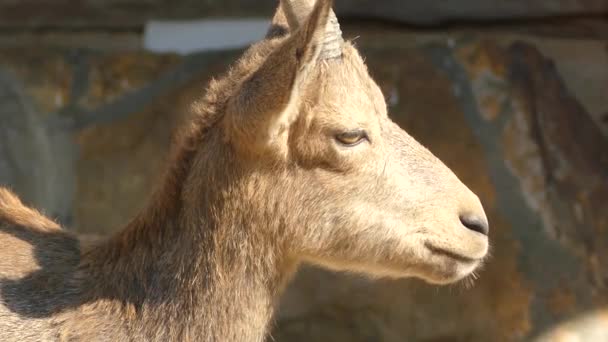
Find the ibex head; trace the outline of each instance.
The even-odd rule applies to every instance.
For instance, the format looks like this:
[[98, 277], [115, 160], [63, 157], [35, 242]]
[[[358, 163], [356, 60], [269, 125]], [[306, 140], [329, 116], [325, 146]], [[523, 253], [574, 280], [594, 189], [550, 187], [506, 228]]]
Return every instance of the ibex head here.
[[267, 222], [262, 228], [291, 259], [310, 262], [334, 269], [357, 271], [379, 276], [418, 277], [433, 283], [449, 283], [467, 276], [482, 262], [488, 251], [488, 223], [479, 199], [437, 158], [389, 119], [383, 94], [369, 75], [363, 60], [351, 44], [343, 41], [338, 23], [328, 0], [282, 0], [276, 18], [283, 21], [285, 34], [267, 38], [247, 52], [231, 77], [240, 79], [229, 87], [221, 122], [221, 144], [232, 153], [239, 180], [244, 185], [243, 208], [265, 215]]

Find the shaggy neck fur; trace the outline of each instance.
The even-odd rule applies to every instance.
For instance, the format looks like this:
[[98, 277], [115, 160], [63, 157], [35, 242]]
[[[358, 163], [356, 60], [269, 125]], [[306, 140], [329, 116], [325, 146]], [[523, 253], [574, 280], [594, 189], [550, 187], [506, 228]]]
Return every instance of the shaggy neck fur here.
[[[84, 279], [91, 278], [91, 288], [95, 290], [90, 300], [111, 299], [112, 305], [120, 305], [114, 310], [124, 319], [125, 329], [133, 336], [155, 340], [262, 341], [276, 301], [285, 283], [295, 270], [295, 265], [282, 253], [281, 236], [266, 236], [267, 225], [281, 225], [280, 219], [273, 210], [254, 206], [264, 202], [254, 198], [265, 193], [263, 177], [248, 177], [246, 182], [237, 173], [226, 177], [226, 172], [238, 169], [228, 161], [218, 165], [215, 157], [194, 151], [184, 153], [193, 153], [190, 168], [182, 166], [182, 176], [175, 170], [168, 176], [167, 184], [148, 208], [123, 231], [104, 244], [93, 248], [83, 256], [82, 270]], [[209, 167], [208, 159], [216, 160], [214, 167]]]
[[[263, 341], [275, 305], [282, 290], [297, 268], [297, 260], [284, 251], [293, 250], [288, 227], [294, 226], [293, 218], [283, 216], [292, 211], [282, 198], [286, 188], [277, 189], [277, 176], [287, 180], [286, 171], [275, 170], [272, 165], [242, 165], [257, 161], [238, 158], [217, 127], [225, 115], [227, 101], [240, 87], [243, 82], [281, 41], [281, 34], [251, 47], [226, 77], [211, 83], [191, 123], [191, 130], [184, 135], [166, 176], [164, 184], [153, 198], [150, 205], [122, 231], [105, 243], [84, 251], [78, 277], [89, 283], [83, 287], [92, 291], [84, 294], [85, 301], [96, 303], [93, 309], [97, 314], [110, 312], [109, 321], [119, 327], [114, 333], [129, 339], [196, 341]], [[256, 170], [254, 174], [246, 174], [246, 170]], [[77, 313], [82, 317], [87, 309]]]
[[[94, 292], [84, 295], [92, 302], [107, 301], [111, 307], [100, 310], [117, 313], [124, 322], [123, 330], [128, 332], [126, 338], [139, 337], [147, 340], [212, 341], [263, 341], [274, 306], [282, 289], [296, 268], [296, 262], [284, 253], [286, 220], [278, 214], [286, 209], [268, 205], [277, 191], [267, 179], [277, 178], [277, 170], [269, 170], [266, 176], [263, 168], [249, 168], [236, 164], [237, 159], [217, 128], [226, 111], [226, 103], [242, 82], [274, 48], [280, 40], [266, 40], [250, 48], [226, 77], [210, 83], [204, 99], [195, 108], [195, 114], [173, 157], [163, 185], [152, 199], [151, 204], [122, 231], [107, 242], [84, 252], [80, 270]], [[258, 169], [256, 176], [241, 174], [247, 169]], [[279, 233], [268, 234], [269, 229]]]

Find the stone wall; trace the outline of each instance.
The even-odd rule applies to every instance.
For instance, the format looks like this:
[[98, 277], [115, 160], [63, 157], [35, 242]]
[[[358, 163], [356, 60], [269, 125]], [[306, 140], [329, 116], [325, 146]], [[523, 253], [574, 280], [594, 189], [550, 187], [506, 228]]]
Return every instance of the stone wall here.
[[[456, 286], [439, 289], [415, 280], [372, 280], [310, 268], [303, 268], [283, 298], [272, 335], [275, 341], [571, 341], [574, 335], [582, 341], [608, 341], [608, 298], [608, 100], [608, 45], [605, 40], [585, 36], [565, 38], [506, 32], [481, 33], [475, 30], [440, 32], [416, 32], [359, 25], [345, 26], [346, 36], [358, 36], [356, 42], [387, 98], [392, 118], [445, 162], [482, 199], [491, 223], [492, 256], [473, 287]], [[107, 234], [123, 225], [143, 204], [163, 164], [174, 131], [192, 101], [200, 97], [209, 78], [225, 70], [241, 51], [203, 52], [184, 56], [147, 53], [128, 43], [137, 40], [137, 33], [93, 33], [84, 39], [81, 31], [61, 37], [81, 37], [83, 46], [55, 39], [46, 40], [58, 44], [0, 44], [0, 184], [10, 185], [28, 203], [42, 209], [74, 231]], [[117, 47], [103, 48], [109, 34], [124, 40]], [[110, 2], [127, 12], [134, 10], [127, 0]], [[600, 6], [606, 2], [566, 1], [573, 4]], [[29, 3], [17, 0], [11, 4], [16, 9]], [[156, 1], [140, 2], [142, 8]], [[0, 9], [0, 22], [7, 22]], [[37, 33], [25, 32], [31, 38]]]
[[[222, 16], [265, 16], [276, 6], [276, 1], [264, 0], [181, 0], [177, 1], [159, 0], [114, 0], [110, 1], [98, 0], [57, 0], [51, 1], [29, 0], [7, 0], [0, 2], [0, 27], [78, 27], [137, 28], [151, 18], [180, 19]], [[608, 14], [608, 3], [604, 0], [453, 0], [427, 0], [423, 1], [407, 0], [337, 0], [335, 7], [340, 17], [379, 18], [414, 24], [435, 24], [441, 22], [459, 20], [481, 20], [523, 18], [544, 18], [558, 16], [599, 15]]]

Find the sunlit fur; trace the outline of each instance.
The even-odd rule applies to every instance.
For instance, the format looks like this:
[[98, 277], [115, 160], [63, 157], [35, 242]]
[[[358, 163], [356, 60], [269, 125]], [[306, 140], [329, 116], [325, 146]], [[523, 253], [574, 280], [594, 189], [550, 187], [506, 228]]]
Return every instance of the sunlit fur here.
[[[22, 204], [13, 193], [0, 189], [0, 341], [263, 341], [274, 308], [283, 288], [304, 261], [340, 271], [354, 271], [374, 277], [417, 277], [436, 284], [452, 283], [473, 273], [488, 251], [487, 237], [461, 226], [459, 215], [475, 215], [485, 221], [485, 215], [478, 199], [450, 170], [387, 117], [385, 100], [354, 47], [345, 42], [341, 58], [319, 60], [324, 28], [330, 13], [330, 1], [320, 0], [306, 21], [298, 23], [299, 30], [290, 30], [279, 8], [267, 39], [252, 46], [224, 77], [211, 82], [202, 99], [192, 107], [194, 113], [173, 153], [164, 178], [144, 210], [116, 234], [104, 240], [84, 240], [60, 228], [57, 224]], [[345, 146], [334, 139], [335, 135], [350, 130], [365, 130], [369, 138], [354, 146]]]

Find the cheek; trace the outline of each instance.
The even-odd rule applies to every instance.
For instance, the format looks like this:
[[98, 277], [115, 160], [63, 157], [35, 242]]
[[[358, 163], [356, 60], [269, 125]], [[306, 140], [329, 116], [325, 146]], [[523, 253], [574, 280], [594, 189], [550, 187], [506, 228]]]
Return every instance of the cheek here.
[[333, 141], [328, 137], [319, 133], [304, 135], [294, 140], [291, 149], [293, 159], [301, 166], [308, 168], [335, 169], [341, 162], [341, 158], [335, 149], [332, 145]]

